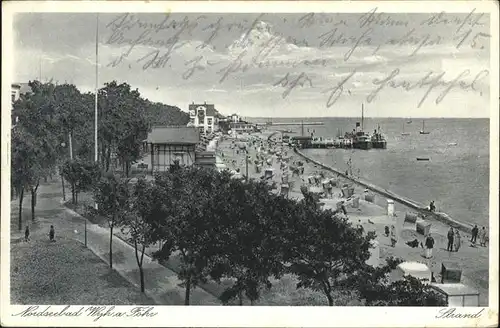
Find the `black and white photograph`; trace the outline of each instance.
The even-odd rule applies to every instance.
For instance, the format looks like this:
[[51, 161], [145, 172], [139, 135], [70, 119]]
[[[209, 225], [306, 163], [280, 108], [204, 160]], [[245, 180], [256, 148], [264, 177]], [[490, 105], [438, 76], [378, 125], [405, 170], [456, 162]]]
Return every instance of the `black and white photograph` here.
[[[320, 2], [141, 2], [30, 2], [3, 3], [3, 22], [10, 34], [2, 38], [2, 92], [11, 98], [2, 97], [2, 326], [66, 324], [159, 326], [242, 325], [296, 325], [307, 326], [307, 317], [295, 322], [300, 312], [320, 310], [327, 327], [339, 324], [361, 326], [495, 326], [498, 322], [498, 3], [487, 1], [415, 3], [393, 2], [328, 3]], [[302, 312], [318, 327], [321, 319]]]

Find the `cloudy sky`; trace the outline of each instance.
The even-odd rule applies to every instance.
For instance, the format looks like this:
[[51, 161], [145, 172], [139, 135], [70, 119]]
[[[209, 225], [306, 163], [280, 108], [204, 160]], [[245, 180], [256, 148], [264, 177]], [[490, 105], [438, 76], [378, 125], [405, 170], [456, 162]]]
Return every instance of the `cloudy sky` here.
[[363, 14], [126, 14], [41, 13], [17, 14], [14, 20], [14, 76], [17, 83], [39, 78], [72, 83], [84, 91], [92, 91], [95, 87], [96, 29], [98, 20], [99, 84], [113, 80], [129, 83], [148, 99], [174, 105], [184, 110], [193, 101], [214, 103], [220, 112], [227, 114], [237, 112], [244, 116], [316, 117], [325, 116], [359, 116], [362, 102], [367, 116], [428, 117], [489, 117], [490, 77], [489, 15], [446, 15], [434, 18], [429, 14], [380, 14], [376, 12]]

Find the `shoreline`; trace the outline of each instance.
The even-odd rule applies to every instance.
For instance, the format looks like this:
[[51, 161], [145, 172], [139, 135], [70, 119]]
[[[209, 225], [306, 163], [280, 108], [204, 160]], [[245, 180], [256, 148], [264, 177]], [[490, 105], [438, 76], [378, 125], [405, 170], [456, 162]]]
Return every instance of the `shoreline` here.
[[294, 152], [305, 159], [325, 169], [340, 175], [342, 178], [347, 179], [372, 191], [387, 198], [391, 199], [399, 203], [415, 210], [420, 214], [424, 216], [425, 219], [431, 218], [434, 220], [439, 221], [469, 234], [470, 234], [473, 227], [471, 224], [461, 222], [452, 218], [448, 214], [441, 212], [431, 212], [426, 209], [424, 205], [412, 200], [370, 183], [361, 179], [348, 176], [344, 173], [337, 169], [320, 162], [306, 155], [296, 148], [294, 148]]
[[[489, 247], [473, 247], [470, 242], [470, 233], [463, 235], [460, 252], [447, 252], [446, 247], [446, 235], [451, 224], [455, 223], [461, 230], [470, 231], [470, 227], [458, 221], [450, 220], [441, 213], [441, 220], [427, 214], [424, 220], [431, 224], [432, 234], [436, 242], [435, 251], [431, 259], [424, 258], [422, 247], [412, 248], [405, 243], [416, 239], [420, 242], [424, 242], [424, 236], [416, 231], [416, 224], [404, 220], [407, 212], [417, 214], [422, 211], [423, 206], [404, 197], [399, 198], [412, 202], [412, 207], [402, 204], [394, 210], [394, 216], [387, 216], [387, 199], [393, 199], [395, 194], [355, 177], [348, 177], [337, 169], [324, 164], [290, 147], [285, 146], [291, 164], [295, 159], [304, 161], [305, 172], [298, 177], [289, 176], [291, 184], [287, 197], [299, 200], [303, 197], [299, 189], [301, 185], [309, 185], [304, 178], [310, 175], [315, 175], [322, 171], [333, 178], [337, 177], [342, 181], [352, 184], [357, 195], [363, 195], [363, 190], [374, 188], [374, 201], [368, 201], [360, 197], [359, 206], [354, 207], [349, 200], [346, 207], [351, 224], [361, 224], [366, 231], [372, 231], [376, 233], [380, 249], [379, 259], [381, 263], [391, 256], [402, 258], [408, 261], [420, 262], [427, 265], [438, 279], [440, 275], [442, 263], [452, 262], [457, 264], [462, 270], [462, 283], [479, 290], [481, 305], [489, 304], [489, 270], [487, 265], [489, 257]], [[228, 165], [228, 169], [234, 169], [239, 168], [242, 173], [245, 169], [242, 151], [239, 155], [229, 146], [233, 142], [245, 143], [253, 136], [265, 142], [273, 142], [279, 131], [268, 130], [260, 133], [245, 135], [235, 138], [225, 138], [217, 148], [218, 152], [223, 150], [226, 155], [224, 162]], [[280, 192], [279, 181], [284, 172], [281, 172], [279, 161], [273, 153], [268, 153], [264, 150], [265, 157], [274, 158], [270, 166], [276, 173], [273, 179], [278, 185], [274, 192]], [[389, 238], [384, 235], [384, 229], [386, 225], [395, 225], [398, 232], [399, 243], [395, 247], [391, 247]], [[330, 199], [322, 198], [321, 201], [325, 203], [324, 208], [334, 208], [338, 201], [346, 200], [341, 194], [339, 187], [334, 187], [334, 197]], [[250, 178], [260, 178], [263, 173], [264, 167], [260, 173], [254, 172], [253, 167], [248, 169]], [[249, 155], [253, 158], [258, 150], [250, 147]], [[400, 203], [396, 199], [393, 203]]]

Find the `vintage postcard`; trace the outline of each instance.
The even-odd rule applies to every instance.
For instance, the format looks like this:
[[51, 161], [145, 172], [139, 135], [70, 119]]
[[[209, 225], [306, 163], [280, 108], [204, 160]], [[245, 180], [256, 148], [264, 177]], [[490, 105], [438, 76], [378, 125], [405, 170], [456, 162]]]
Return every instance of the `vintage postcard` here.
[[2, 4], [2, 137], [1, 326], [288, 327], [483, 327], [498, 326], [499, 10], [495, 1], [400, 2], [396, 1], [303, 1], [249, 2], [217, 1], [133, 2], [85, 1], [75, 2], [13, 1]]

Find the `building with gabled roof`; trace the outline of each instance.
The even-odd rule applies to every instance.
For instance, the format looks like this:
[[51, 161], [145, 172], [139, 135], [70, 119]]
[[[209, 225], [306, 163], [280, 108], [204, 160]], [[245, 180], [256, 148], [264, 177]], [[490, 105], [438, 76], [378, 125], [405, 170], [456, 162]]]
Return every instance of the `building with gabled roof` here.
[[200, 142], [200, 134], [199, 130], [193, 127], [179, 126], [153, 126], [152, 129], [144, 143], [148, 153], [146, 161], [151, 165], [150, 169], [151, 173], [158, 171], [167, 171], [176, 161], [181, 165], [192, 166], [195, 162], [195, 153], [197, 144]]
[[[12, 83], [11, 86], [11, 101], [12, 105], [18, 100], [19, 100], [21, 95], [24, 94], [31, 93], [32, 91], [31, 86], [30, 88], [29, 83]], [[11, 115], [12, 129], [16, 125], [18, 121], [18, 117], [14, 111], [13, 105], [12, 108]]]
[[219, 114], [215, 108], [214, 104], [207, 104], [206, 102], [203, 104], [197, 104], [193, 103], [189, 105], [189, 110], [190, 120], [189, 125], [195, 127], [199, 129], [201, 133], [208, 134], [218, 131]]

